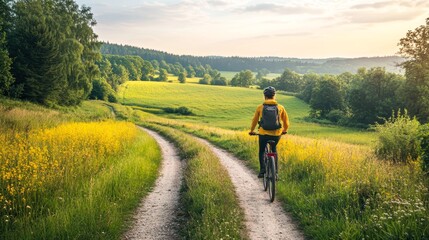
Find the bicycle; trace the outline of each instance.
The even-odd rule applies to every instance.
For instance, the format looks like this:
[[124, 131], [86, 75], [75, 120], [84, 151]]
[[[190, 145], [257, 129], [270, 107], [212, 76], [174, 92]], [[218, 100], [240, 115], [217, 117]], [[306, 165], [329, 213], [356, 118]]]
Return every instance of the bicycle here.
[[[265, 171], [263, 179], [263, 183], [264, 191], [268, 190], [268, 194], [270, 199], [270, 202], [273, 202], [275, 198], [276, 186], [276, 181], [278, 180], [277, 171], [277, 165], [278, 157], [276, 152], [272, 152], [272, 145], [275, 144], [275, 141], [270, 140], [265, 147], [264, 155]], [[254, 136], [259, 136], [260, 134], [255, 133]]]

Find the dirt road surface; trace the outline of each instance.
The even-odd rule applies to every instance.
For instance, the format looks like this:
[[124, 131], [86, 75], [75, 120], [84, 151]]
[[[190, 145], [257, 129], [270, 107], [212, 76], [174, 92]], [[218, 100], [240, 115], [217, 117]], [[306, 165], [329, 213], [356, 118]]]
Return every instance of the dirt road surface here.
[[163, 158], [159, 176], [153, 190], [143, 200], [136, 212], [134, 219], [134, 225], [125, 235], [123, 239], [179, 239], [178, 230], [179, 192], [181, 187], [183, 176], [183, 164], [180, 160], [174, 146], [156, 132], [147, 129], [141, 128], [144, 131], [148, 132], [158, 143], [161, 149]]
[[226, 168], [236, 189], [240, 204], [244, 211], [245, 215], [246, 226], [250, 239], [304, 239], [304, 237], [292, 220], [284, 211], [279, 203], [275, 201], [270, 203], [268, 195], [263, 189], [261, 180], [257, 178], [257, 175], [244, 165], [243, 162], [225, 151], [218, 148], [213, 145], [206, 140], [200, 139], [201, 141], [210, 146], [213, 152], [217, 155], [221, 162]]

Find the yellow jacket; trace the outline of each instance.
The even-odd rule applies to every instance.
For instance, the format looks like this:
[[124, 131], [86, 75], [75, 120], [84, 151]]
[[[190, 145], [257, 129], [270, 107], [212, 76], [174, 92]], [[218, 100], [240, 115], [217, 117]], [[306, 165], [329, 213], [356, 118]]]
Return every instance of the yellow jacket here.
[[[282, 122], [282, 128], [275, 130], [264, 130], [261, 126], [259, 129], [259, 134], [264, 135], [276, 136], [280, 136], [282, 132], [287, 132], [288, 129], [290, 124], [289, 123], [288, 115], [285, 109], [282, 105], [278, 104], [277, 101], [273, 99], [269, 99], [264, 101], [264, 104], [274, 105], [277, 104], [279, 112], [279, 115]], [[250, 129], [252, 133], [260, 120], [262, 116], [263, 104], [262, 104], [257, 107], [257, 108], [254, 115]]]

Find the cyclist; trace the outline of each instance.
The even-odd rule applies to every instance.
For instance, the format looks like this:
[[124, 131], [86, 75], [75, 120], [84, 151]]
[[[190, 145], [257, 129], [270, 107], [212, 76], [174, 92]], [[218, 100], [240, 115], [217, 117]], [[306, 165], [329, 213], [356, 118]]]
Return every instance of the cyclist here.
[[[265, 99], [264, 103], [259, 105], [256, 110], [252, 121], [249, 134], [252, 135], [257, 135], [254, 131], [257, 123], [259, 123], [259, 155], [260, 171], [257, 178], [263, 178], [265, 173], [264, 156], [265, 147], [268, 141], [271, 140], [276, 141], [271, 151], [276, 152], [276, 146], [279, 141], [282, 134], [286, 134], [289, 127], [289, 122], [288, 115], [285, 109], [282, 105], [278, 104], [275, 98], [275, 93], [276, 91], [274, 87], [271, 86], [264, 88], [263, 92]], [[266, 106], [277, 106], [277, 118], [278, 128], [273, 130], [268, 130], [263, 128], [263, 124], [261, 124], [262, 116], [264, 110]]]

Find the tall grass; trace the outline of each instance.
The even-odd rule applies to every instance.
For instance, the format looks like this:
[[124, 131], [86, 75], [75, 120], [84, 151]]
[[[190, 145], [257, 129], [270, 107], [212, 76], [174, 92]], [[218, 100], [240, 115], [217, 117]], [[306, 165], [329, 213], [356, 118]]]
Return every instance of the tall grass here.
[[[278, 145], [280, 159], [279, 174], [281, 179], [278, 184], [278, 196], [285, 206], [298, 219], [306, 234], [314, 239], [425, 239], [429, 238], [429, 196], [427, 185], [427, 181], [418, 165], [400, 165], [378, 160], [368, 147], [359, 146], [323, 140], [317, 140], [294, 136], [286, 136]], [[203, 137], [228, 150], [247, 162], [253, 169], [258, 170], [259, 165], [257, 157], [257, 138], [248, 136], [246, 132], [237, 132], [210, 127], [205, 127], [194, 124], [185, 124], [175, 121], [157, 119], [157, 123], [176, 128]]]
[[122, 122], [100, 122], [96, 123], [69, 123], [46, 129], [23, 131], [0, 131], [0, 140], [2, 144], [0, 151], [0, 239], [33, 239], [100, 238], [104, 236], [111, 238], [118, 238], [123, 230], [127, 215], [154, 183], [160, 158], [160, 153], [156, 143], [147, 136], [140, 133], [133, 124]]
[[194, 138], [179, 131], [153, 124], [145, 124], [143, 125], [159, 132], [174, 142], [179, 149], [181, 158], [187, 160], [187, 166], [185, 170], [185, 182], [182, 197], [182, 202], [187, 219], [182, 234], [185, 239], [239, 239], [246, 238], [244, 231], [244, 218], [243, 213], [239, 206], [238, 200], [234, 192], [234, 188], [226, 170], [209, 148]]
[[53, 127], [63, 123], [75, 121], [100, 121], [108, 119], [114, 119], [114, 116], [112, 116], [111, 111], [103, 101], [84, 101], [80, 106], [65, 108], [66, 107], [56, 109], [44, 107], [33, 103], [0, 98], [0, 131], [5, 130], [28, 131], [33, 129], [37, 129]]

